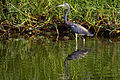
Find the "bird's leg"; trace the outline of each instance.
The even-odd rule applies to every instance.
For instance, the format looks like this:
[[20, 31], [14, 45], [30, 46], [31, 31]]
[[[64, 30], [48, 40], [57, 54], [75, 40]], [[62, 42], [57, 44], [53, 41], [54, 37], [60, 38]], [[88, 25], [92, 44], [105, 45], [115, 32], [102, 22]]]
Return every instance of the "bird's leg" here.
[[77, 33], [75, 33], [76, 39], [76, 52], [78, 48], [77, 43]]
[[83, 48], [85, 45], [85, 39], [82, 35], [83, 43]]

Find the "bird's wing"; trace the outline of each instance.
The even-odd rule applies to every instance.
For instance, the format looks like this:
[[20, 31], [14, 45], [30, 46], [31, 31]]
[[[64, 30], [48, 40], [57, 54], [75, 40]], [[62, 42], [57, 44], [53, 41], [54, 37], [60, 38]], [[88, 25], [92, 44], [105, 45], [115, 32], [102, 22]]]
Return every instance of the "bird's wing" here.
[[72, 23], [74, 24], [71, 25], [71, 30], [72, 28], [73, 32], [80, 34], [85, 34], [83, 35], [90, 34], [87, 29], [80, 25]]

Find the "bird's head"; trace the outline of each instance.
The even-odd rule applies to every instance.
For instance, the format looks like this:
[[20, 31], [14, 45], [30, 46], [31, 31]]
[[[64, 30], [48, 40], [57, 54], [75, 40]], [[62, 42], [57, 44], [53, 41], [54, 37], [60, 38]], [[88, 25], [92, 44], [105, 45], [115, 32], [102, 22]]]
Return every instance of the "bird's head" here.
[[64, 7], [62, 6], [66, 7], [69, 7], [69, 4], [67, 3], [64, 4], [56, 6], [57, 7]]

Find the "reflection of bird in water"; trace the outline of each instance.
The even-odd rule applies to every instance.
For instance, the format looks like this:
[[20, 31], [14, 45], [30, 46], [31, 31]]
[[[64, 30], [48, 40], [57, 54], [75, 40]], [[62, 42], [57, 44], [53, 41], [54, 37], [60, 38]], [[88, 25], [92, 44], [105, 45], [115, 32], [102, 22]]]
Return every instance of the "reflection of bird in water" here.
[[[67, 13], [69, 12], [70, 8], [69, 4], [67, 3], [65, 3], [65, 4], [57, 6], [58, 7], [67, 6], [68, 8], [67, 12], [66, 10], [64, 21], [67, 26], [70, 27], [75, 34], [76, 38], [76, 45], [77, 43], [77, 34], [83, 35], [87, 35], [92, 36], [94, 35], [90, 33], [87, 29], [80, 25], [70, 22], [67, 21]], [[82, 35], [83, 41], [84, 44], [85, 42], [85, 40]]]
[[87, 55], [87, 53], [91, 51], [91, 49], [80, 49], [82, 50], [78, 50], [69, 55], [67, 55], [69, 56], [65, 58], [68, 60], [70, 60], [81, 59]]
[[86, 49], [82, 48], [79, 50], [75, 51], [71, 54], [67, 56], [64, 62], [66, 73], [67, 74], [66, 79], [69, 79], [70, 75], [67, 67], [67, 60], [70, 60], [81, 59], [87, 55], [91, 50], [92, 49]]

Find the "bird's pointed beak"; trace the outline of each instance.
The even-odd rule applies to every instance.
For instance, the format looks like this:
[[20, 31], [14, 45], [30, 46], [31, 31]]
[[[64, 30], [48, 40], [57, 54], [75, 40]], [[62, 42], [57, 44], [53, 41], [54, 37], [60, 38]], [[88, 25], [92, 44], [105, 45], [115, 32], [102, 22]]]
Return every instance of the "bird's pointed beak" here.
[[57, 7], [61, 7], [66, 5], [63, 5], [65, 4], [61, 5], [55, 6]]

